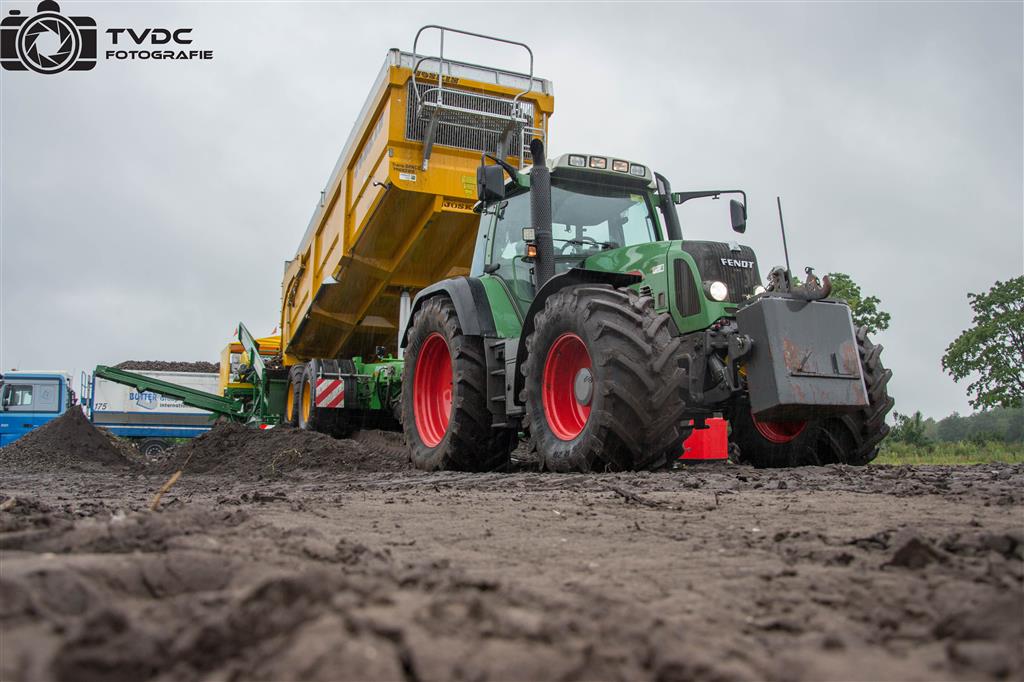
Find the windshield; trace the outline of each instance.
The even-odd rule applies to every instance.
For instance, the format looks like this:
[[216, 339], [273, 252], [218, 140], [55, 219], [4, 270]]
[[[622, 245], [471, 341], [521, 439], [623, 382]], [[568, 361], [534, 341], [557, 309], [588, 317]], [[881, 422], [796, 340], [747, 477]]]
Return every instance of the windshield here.
[[[644, 192], [612, 185], [553, 178], [552, 194], [553, 236], [556, 271], [564, 271], [582, 259], [605, 250], [652, 242], [658, 239], [650, 205]], [[516, 298], [527, 307], [534, 294], [531, 272], [533, 264], [525, 259], [526, 245], [522, 237], [522, 228], [531, 226], [529, 193], [521, 193], [497, 204], [494, 229], [485, 248], [486, 261], [497, 268], [492, 272], [505, 281]]]
[[[563, 180], [552, 185], [552, 231], [556, 258], [577, 259], [605, 250], [655, 241], [657, 237], [651, 212], [646, 195], [630, 189], [603, 184]], [[488, 262], [501, 265], [502, 275], [507, 277], [513, 260], [525, 256], [525, 245], [522, 239], [522, 228], [531, 226], [529, 194], [525, 193], [510, 198], [497, 209], [498, 214]]]
[[569, 256], [588, 255], [599, 250], [617, 248], [656, 241], [654, 225], [645, 194], [626, 188], [579, 181], [561, 181], [552, 185], [553, 236], [556, 256]]

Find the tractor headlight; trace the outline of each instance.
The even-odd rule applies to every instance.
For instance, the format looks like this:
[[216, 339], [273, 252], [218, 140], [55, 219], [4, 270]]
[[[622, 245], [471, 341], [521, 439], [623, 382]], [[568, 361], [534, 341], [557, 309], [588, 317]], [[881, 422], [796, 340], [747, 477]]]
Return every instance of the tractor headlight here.
[[724, 301], [728, 298], [728, 288], [726, 284], [720, 281], [711, 281], [709, 282], [705, 282], [705, 290], [709, 297], [714, 300], [719, 302]]
[[753, 290], [752, 295], [757, 296], [766, 293], [766, 288], [761, 285], [756, 285]]

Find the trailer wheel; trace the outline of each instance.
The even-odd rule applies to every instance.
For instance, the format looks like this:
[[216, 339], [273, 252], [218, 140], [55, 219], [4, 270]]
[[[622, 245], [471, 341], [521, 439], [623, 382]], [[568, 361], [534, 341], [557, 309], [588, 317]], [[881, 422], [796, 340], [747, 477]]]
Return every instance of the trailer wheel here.
[[892, 375], [891, 370], [885, 369], [880, 360], [882, 346], [873, 344], [867, 337], [867, 331], [862, 326], [856, 333], [862, 369], [869, 398], [868, 406], [853, 414], [796, 422], [769, 422], [757, 420], [750, 412], [749, 402], [740, 400], [730, 414], [731, 439], [739, 448], [739, 461], [759, 467], [779, 467], [841, 463], [853, 465], [866, 465], [877, 456], [879, 443], [890, 430], [884, 418], [895, 402], [887, 393], [887, 385]]
[[293, 427], [298, 426], [299, 412], [299, 407], [301, 403], [301, 395], [304, 371], [304, 365], [296, 365], [291, 368], [289, 372], [289, 383], [286, 396], [285, 417], [285, 423]]
[[448, 296], [437, 296], [426, 300], [416, 313], [410, 327], [402, 387], [402, 425], [412, 461], [417, 468], [428, 470], [451, 469], [477, 471], [487, 471], [506, 468], [516, 435], [515, 430], [491, 428], [491, 413], [487, 405], [487, 374], [482, 338], [464, 335], [454, 306]]
[[323, 431], [321, 411], [315, 407], [316, 391], [316, 377], [314, 368], [309, 364], [303, 366], [302, 376], [298, 393], [298, 427], [303, 430], [318, 431]]
[[166, 440], [158, 438], [146, 438], [139, 441], [137, 447], [140, 452], [148, 458], [159, 458], [168, 450], [173, 446]]
[[522, 369], [525, 377], [525, 400], [531, 439], [543, 468], [558, 471], [588, 471], [608, 469], [655, 469], [665, 467], [680, 454], [686, 430], [682, 416], [684, 406], [678, 389], [680, 371], [673, 360], [678, 341], [670, 335], [670, 316], [654, 314], [652, 298], [602, 284], [570, 286], [547, 299], [544, 310], [537, 314], [534, 333], [527, 339], [528, 357]]

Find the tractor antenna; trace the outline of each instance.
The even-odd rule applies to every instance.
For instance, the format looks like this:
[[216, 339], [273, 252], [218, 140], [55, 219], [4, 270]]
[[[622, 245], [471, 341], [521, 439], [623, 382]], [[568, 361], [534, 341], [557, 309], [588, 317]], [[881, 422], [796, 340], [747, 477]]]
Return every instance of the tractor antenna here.
[[786, 265], [787, 279], [791, 279], [791, 273], [789, 256], [787, 243], [780, 197], [777, 195], [777, 204], [784, 251]]

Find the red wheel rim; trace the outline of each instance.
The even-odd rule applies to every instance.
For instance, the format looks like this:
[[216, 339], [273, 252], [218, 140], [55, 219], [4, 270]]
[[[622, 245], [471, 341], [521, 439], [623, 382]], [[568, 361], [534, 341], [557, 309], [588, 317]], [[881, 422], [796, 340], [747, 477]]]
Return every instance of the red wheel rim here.
[[452, 388], [453, 368], [448, 345], [442, 334], [434, 332], [426, 339], [416, 359], [413, 392], [414, 415], [417, 431], [423, 443], [429, 447], [436, 447], [444, 437], [450, 421], [452, 406]]
[[794, 439], [803, 431], [807, 424], [807, 421], [762, 421], [751, 415], [756, 429], [765, 439], [775, 444], [782, 444], [790, 442]]
[[548, 425], [555, 436], [564, 441], [573, 440], [581, 433], [587, 422], [591, 409], [590, 404], [583, 404], [577, 399], [575, 383], [580, 370], [592, 368], [591, 358], [583, 341], [576, 334], [566, 333], [557, 338], [550, 348], [544, 367], [542, 391], [542, 401]]

